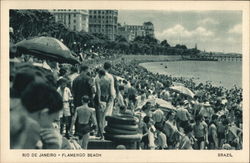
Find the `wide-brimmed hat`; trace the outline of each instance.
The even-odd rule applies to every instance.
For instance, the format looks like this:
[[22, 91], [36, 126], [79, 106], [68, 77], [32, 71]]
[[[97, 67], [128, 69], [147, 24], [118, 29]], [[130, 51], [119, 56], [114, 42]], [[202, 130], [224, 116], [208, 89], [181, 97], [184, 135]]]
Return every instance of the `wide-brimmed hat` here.
[[212, 105], [208, 102], [206, 102], [202, 105], [206, 107], [208, 107]]

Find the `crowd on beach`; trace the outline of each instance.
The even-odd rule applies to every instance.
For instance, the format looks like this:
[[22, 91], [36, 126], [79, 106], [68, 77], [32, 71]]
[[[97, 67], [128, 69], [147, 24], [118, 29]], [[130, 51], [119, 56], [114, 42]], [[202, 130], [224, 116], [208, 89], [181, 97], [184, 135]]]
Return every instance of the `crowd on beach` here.
[[[138, 133], [142, 134], [142, 138], [138, 145], [138, 149], [160, 149], [164, 150], [171, 149], [194, 149], [198, 150], [207, 149], [242, 149], [243, 134], [242, 131], [242, 89], [237, 87], [230, 89], [226, 89], [222, 87], [214, 87], [210, 82], [197, 84], [190, 80], [152, 73], [142, 67], [135, 61], [127, 61], [122, 58], [115, 62], [109, 61], [96, 63], [92, 59], [91, 64], [84, 63], [76, 66], [56, 63], [55, 67], [49, 62], [39, 59], [40, 64], [34, 64], [34, 60], [27, 60], [21, 63], [10, 63], [10, 141], [12, 149], [88, 149], [88, 143], [91, 136], [100, 139], [105, 139], [104, 134], [104, 129], [107, 124], [105, 116], [119, 116], [123, 115], [135, 117], [138, 121]], [[181, 85], [193, 91], [195, 95], [193, 98], [179, 92], [172, 91], [170, 87], [174, 85]], [[164, 111], [156, 106], [154, 100], [158, 98], [162, 99], [173, 105], [173, 108]]]

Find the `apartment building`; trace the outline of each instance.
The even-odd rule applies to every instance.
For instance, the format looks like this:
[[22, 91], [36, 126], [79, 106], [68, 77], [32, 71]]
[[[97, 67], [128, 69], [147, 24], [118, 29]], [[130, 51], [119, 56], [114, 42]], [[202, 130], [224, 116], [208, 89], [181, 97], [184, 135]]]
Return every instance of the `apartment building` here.
[[71, 30], [76, 31], [82, 31], [88, 32], [89, 30], [89, 17], [88, 10], [84, 10], [68, 9], [55, 9], [51, 11], [54, 16], [55, 16], [55, 20], [56, 22], [60, 22], [64, 24], [65, 26]]
[[109, 38], [111, 40], [115, 40], [115, 36], [117, 35], [118, 24], [117, 19], [118, 21], [118, 10], [89, 10], [89, 32], [93, 34], [103, 34]]

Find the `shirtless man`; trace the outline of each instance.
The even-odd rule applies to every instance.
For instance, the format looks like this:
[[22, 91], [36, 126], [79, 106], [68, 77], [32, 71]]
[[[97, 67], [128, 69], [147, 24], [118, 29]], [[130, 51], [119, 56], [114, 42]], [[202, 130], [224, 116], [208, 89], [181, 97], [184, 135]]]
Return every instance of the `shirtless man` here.
[[233, 122], [230, 123], [227, 118], [223, 123], [226, 127], [225, 139], [225, 143], [228, 143], [231, 147], [235, 149], [239, 149], [240, 142], [240, 138], [239, 135], [242, 134], [242, 129], [238, 128]]
[[[94, 110], [93, 108], [88, 107], [89, 99], [89, 97], [85, 95], [82, 99], [82, 106], [77, 107], [73, 118], [72, 121], [71, 130], [71, 132], [73, 128], [73, 124], [76, 122], [75, 128], [76, 134], [77, 135], [78, 135], [80, 140], [80, 144], [83, 149], [87, 149], [88, 142], [89, 136], [89, 132], [96, 127], [96, 121], [95, 117]], [[94, 123], [93, 124], [93, 126], [91, 126], [90, 122]], [[77, 123], [76, 121], [77, 120]]]
[[101, 139], [103, 138], [103, 134], [105, 125], [106, 124], [105, 117], [109, 115], [110, 116], [112, 115], [114, 102], [115, 96], [116, 94], [114, 84], [114, 79], [112, 75], [108, 73], [108, 71], [111, 67], [111, 64], [109, 63], [105, 63], [104, 66], [104, 70], [100, 69], [98, 72], [98, 74], [95, 79], [96, 90], [97, 96], [97, 109], [96, 107], [98, 123], [99, 133], [101, 137]]
[[208, 124], [211, 119], [212, 115], [214, 114], [214, 110], [211, 106], [209, 102], [205, 102], [207, 103], [203, 104], [203, 106], [200, 111], [199, 114], [202, 115], [205, 120], [206, 123]]
[[180, 131], [181, 131], [180, 128], [184, 128], [186, 124], [187, 125], [188, 124], [190, 119], [191, 119], [191, 116], [187, 109], [185, 108], [188, 108], [184, 106], [188, 105], [188, 101], [186, 99], [183, 103], [182, 101], [182, 106], [178, 107], [177, 110], [176, 114], [177, 126]]
[[209, 145], [209, 149], [218, 149], [219, 146], [218, 139], [217, 129], [218, 117], [217, 115], [213, 115], [208, 130], [208, 137]]
[[195, 125], [193, 127], [194, 131], [194, 135], [197, 141], [196, 141], [195, 145], [195, 149], [205, 149], [205, 144], [208, 144], [208, 131], [207, 133], [208, 129], [207, 125], [203, 120], [203, 119], [202, 115], [199, 115], [195, 117], [195, 121], [196, 121]]

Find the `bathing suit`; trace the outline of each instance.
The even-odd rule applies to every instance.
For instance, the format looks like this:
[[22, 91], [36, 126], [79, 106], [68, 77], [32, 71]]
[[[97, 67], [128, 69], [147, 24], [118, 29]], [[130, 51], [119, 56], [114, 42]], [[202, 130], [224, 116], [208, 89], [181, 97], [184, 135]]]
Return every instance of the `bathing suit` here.
[[80, 140], [82, 137], [82, 136], [90, 132], [91, 130], [91, 126], [88, 124], [81, 124], [77, 123], [76, 126], [76, 135], [79, 136]]

